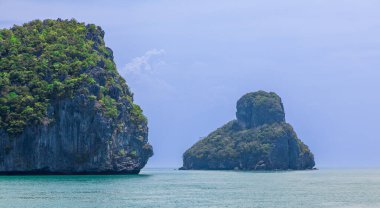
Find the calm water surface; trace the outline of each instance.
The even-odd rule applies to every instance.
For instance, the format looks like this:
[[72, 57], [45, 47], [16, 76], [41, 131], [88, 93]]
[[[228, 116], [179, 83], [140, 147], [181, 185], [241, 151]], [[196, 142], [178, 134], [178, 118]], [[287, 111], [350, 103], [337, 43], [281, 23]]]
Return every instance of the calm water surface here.
[[0, 207], [36, 207], [40, 208], [47, 207], [127, 207], [228, 207], [303, 208], [307, 207], [356, 208], [380, 208], [380, 170], [328, 170], [288, 172], [246, 172], [224, 171], [183, 171], [159, 169], [145, 169], [140, 175], [134, 176], [0, 176]]

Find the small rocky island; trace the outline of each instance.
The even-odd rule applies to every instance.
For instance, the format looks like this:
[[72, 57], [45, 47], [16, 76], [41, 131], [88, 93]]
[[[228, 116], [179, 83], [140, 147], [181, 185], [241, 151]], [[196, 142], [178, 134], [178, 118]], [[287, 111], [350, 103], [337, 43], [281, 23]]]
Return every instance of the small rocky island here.
[[285, 122], [285, 115], [283, 105], [280, 97], [276, 94], [272, 92], [269, 93], [262, 91], [252, 93], [248, 93], [238, 100], [237, 105], [236, 120], [231, 121], [210, 134], [205, 138], [199, 141], [184, 153], [182, 170], [267, 170], [298, 170], [311, 169], [315, 166], [314, 157], [307, 146], [298, 138], [291, 125]]
[[0, 174], [137, 174], [144, 166], [153, 153], [152, 148], [148, 141], [148, 132], [147, 121], [139, 106], [133, 103], [133, 96], [124, 79], [118, 74], [113, 58], [113, 51], [104, 45], [104, 32], [100, 27], [90, 24], [79, 23], [75, 20], [59, 20], [36, 20], [23, 25], [0, 30]]

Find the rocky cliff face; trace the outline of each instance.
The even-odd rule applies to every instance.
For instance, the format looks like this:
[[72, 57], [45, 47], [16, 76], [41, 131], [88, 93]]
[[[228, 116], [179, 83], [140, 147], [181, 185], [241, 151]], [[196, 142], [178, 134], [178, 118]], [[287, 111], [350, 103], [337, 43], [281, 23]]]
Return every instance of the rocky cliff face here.
[[[134, 174], [139, 173], [153, 153], [152, 148], [148, 141], [148, 132], [147, 121], [139, 107], [133, 103], [133, 96], [123, 78], [117, 73], [113, 60], [112, 50], [105, 47], [103, 39], [104, 33], [100, 28], [93, 25], [85, 25], [74, 20], [45, 20], [28, 23], [22, 26], [16, 26], [8, 30], [0, 30], [0, 40], [2, 44], [0, 48], [0, 88], [2, 96], [0, 100], [0, 174]], [[16, 56], [24, 56], [24, 60], [18, 60]], [[16, 63], [17, 68], [13, 67]]]
[[286, 170], [291, 169], [296, 170], [311, 169], [315, 166], [314, 157], [308, 147], [299, 140], [291, 125], [285, 122], [285, 115], [283, 105], [279, 96], [274, 93], [268, 93], [263, 91], [259, 91], [254, 93], [249, 93], [243, 96], [237, 103], [237, 119], [230, 122], [210, 134], [205, 138], [199, 141], [183, 154], [183, 167], [180, 169], [201, 169], [224, 170]]

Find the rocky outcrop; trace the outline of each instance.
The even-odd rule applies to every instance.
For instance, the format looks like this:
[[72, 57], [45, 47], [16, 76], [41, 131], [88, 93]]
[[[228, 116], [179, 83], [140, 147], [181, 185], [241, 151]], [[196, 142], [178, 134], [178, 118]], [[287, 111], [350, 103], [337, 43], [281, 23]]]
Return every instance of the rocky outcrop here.
[[[132, 103], [126, 99], [120, 98], [120, 93], [116, 89], [114, 93], [115, 99], [120, 100], [122, 105], [118, 106], [119, 115], [115, 119], [105, 116], [98, 101], [90, 99], [82, 94], [77, 95], [71, 99], [58, 100], [50, 104], [48, 111], [48, 118], [45, 124], [27, 127], [22, 134], [12, 138], [2, 130], [0, 134], [0, 174], [118, 174], [139, 173], [153, 153], [152, 148], [148, 143], [148, 128], [145, 121], [138, 121], [131, 115]], [[107, 73], [104, 69], [96, 67], [90, 70], [90, 74], [98, 81], [107, 77]], [[94, 93], [98, 91], [96, 85], [89, 85], [88, 89]]]
[[295, 170], [311, 169], [315, 166], [314, 157], [307, 146], [299, 140], [291, 125], [285, 122], [285, 115], [283, 105], [279, 96], [272, 92], [268, 93], [263, 91], [259, 91], [254, 93], [249, 93], [243, 96], [237, 103], [237, 111], [236, 115], [237, 119], [230, 122], [210, 134], [205, 138], [199, 141], [183, 154], [183, 165], [182, 169], [186, 170], [191, 169], [230, 170], [286, 170], [290, 169]]
[[[28, 84], [22, 86], [25, 91], [17, 91], [23, 82], [9, 81], [9, 86], [1, 86], [2, 93], [8, 95], [12, 89], [16, 94], [24, 93], [37, 100], [46, 95], [49, 98], [36, 103], [31, 102], [27, 103], [30, 107], [23, 107], [24, 103], [9, 99], [1, 102], [1, 109], [6, 108], [11, 110], [2, 114], [3, 128], [0, 129], [0, 174], [138, 174], [153, 154], [152, 148], [148, 141], [148, 132], [147, 121], [139, 106], [133, 103], [133, 95], [129, 90], [123, 78], [112, 68], [113, 62], [113, 57], [111, 49], [105, 48], [103, 38], [104, 32], [99, 28], [74, 21], [50, 20], [42, 22], [38, 21], [25, 25], [26, 31], [31, 27], [37, 27], [36, 31], [50, 31], [54, 28], [70, 28], [68, 36], [78, 36], [76, 43], [93, 45], [90, 49], [79, 49], [92, 54], [92, 58], [97, 56], [98, 62], [93, 65], [78, 67], [79, 71], [63, 71], [68, 67], [63, 67], [59, 70], [35, 76], [34, 80], [39, 80], [40, 85], [49, 84], [53, 93], [37, 91]], [[41, 116], [34, 120], [22, 117], [26, 110], [20, 112], [19, 120], [25, 122], [25, 126], [18, 127], [20, 131], [11, 131], [17, 127], [10, 125], [14, 122], [12, 115], [18, 115], [17, 110], [8, 105], [12, 102], [24, 108], [31, 108], [31, 116], [39, 115], [35, 107], [42, 106], [46, 102], [46, 109]], [[74, 50], [72, 54], [74, 60], [81, 64], [76, 56], [87, 57], [82, 54], [74, 55], [75, 44], [66, 50]], [[49, 62], [53, 58], [46, 54], [32, 54], [36, 60], [45, 55]], [[51, 41], [67, 38], [53, 36], [48, 44], [55, 44]], [[5, 61], [9, 57], [7, 53], [3, 53], [1, 59]], [[3, 68], [1, 72], [8, 73], [9, 68]], [[60, 72], [55, 80], [50, 79]], [[82, 31], [79, 35], [72, 31]], [[71, 61], [61, 62], [70, 65]], [[55, 62], [53, 66], [60, 66]], [[16, 32], [13, 37], [18, 37]], [[37, 65], [35, 70], [40, 70]], [[19, 38], [21, 42], [25, 39]]]

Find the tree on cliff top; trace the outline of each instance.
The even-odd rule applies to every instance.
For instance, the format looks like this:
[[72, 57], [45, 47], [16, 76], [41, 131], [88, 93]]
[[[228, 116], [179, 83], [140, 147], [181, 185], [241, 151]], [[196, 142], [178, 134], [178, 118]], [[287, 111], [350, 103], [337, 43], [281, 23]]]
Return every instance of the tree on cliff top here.
[[[79, 23], [75, 19], [67, 20], [36, 20], [22, 25], [0, 30], [0, 129], [5, 129], [9, 135], [20, 134], [26, 126], [45, 123], [49, 121], [47, 111], [49, 104], [55, 100], [69, 98], [77, 94], [82, 94], [99, 103], [106, 116], [113, 117], [118, 116], [117, 106], [119, 102], [118, 98], [111, 97], [110, 88], [117, 88], [121, 93], [123, 98], [133, 101], [132, 94], [129, 90], [123, 78], [117, 73], [111, 50], [106, 47], [103, 38], [105, 33], [100, 27], [90, 24]], [[106, 69], [109, 74], [103, 82], [96, 81], [87, 72], [96, 66]], [[145, 120], [137, 106], [130, 109], [137, 119]], [[98, 94], [91, 94], [87, 88], [95, 85], [101, 89]], [[123, 81], [119, 82], [114, 81], [115, 77]]]

